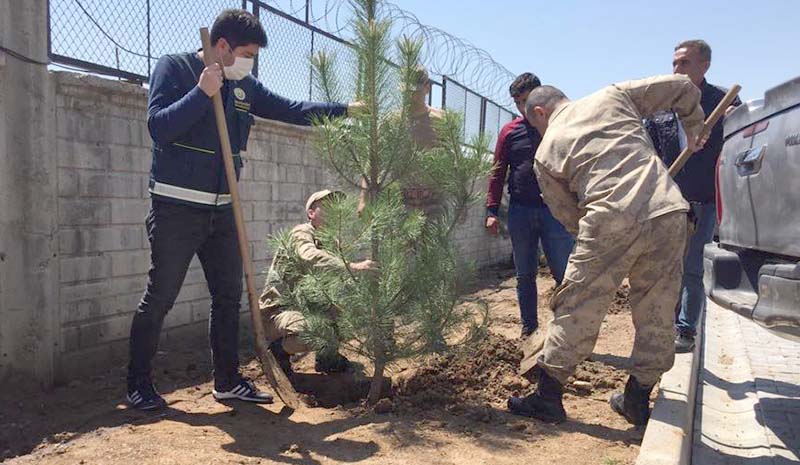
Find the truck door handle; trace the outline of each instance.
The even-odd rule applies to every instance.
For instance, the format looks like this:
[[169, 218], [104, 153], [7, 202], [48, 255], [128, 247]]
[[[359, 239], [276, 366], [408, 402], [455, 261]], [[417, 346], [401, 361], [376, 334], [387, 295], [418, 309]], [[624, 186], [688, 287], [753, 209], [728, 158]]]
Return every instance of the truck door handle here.
[[764, 155], [768, 146], [766, 144], [759, 147], [748, 150], [738, 155], [736, 159], [735, 164], [739, 176], [747, 176], [755, 174], [759, 172], [761, 168]]

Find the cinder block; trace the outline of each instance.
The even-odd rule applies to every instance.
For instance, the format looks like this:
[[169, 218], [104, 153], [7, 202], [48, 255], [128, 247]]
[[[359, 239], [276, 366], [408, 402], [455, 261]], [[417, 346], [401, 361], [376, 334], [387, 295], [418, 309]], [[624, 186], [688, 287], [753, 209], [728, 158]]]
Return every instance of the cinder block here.
[[79, 175], [75, 170], [69, 169], [58, 169], [58, 193], [60, 197], [74, 197], [78, 195], [79, 189]]
[[102, 170], [107, 169], [109, 165], [109, 150], [106, 144], [102, 142], [86, 143], [75, 139], [71, 137], [63, 138], [57, 138], [56, 149], [58, 153], [58, 166], [64, 168], [76, 168]]
[[186, 303], [177, 304], [168, 312], [165, 318], [163, 328], [166, 329], [172, 328], [189, 324], [192, 322], [192, 307], [190, 303], [186, 302]]
[[206, 283], [205, 275], [201, 267], [190, 267], [188, 271], [184, 280], [184, 285], [189, 285], [193, 284]]
[[127, 339], [129, 336], [133, 313], [131, 313], [115, 316], [101, 321], [83, 324], [79, 326], [80, 338], [80, 348], [86, 348], [113, 341]]
[[277, 201], [290, 202], [303, 202], [313, 191], [309, 192], [306, 196], [304, 188], [303, 184], [290, 183], [274, 183], [272, 186], [272, 198]]
[[246, 223], [246, 227], [249, 240], [258, 241], [265, 241], [271, 232], [271, 227], [269, 223], [265, 221], [254, 221]]
[[59, 261], [60, 271], [60, 283], [84, 281], [109, 277], [110, 273], [110, 260], [108, 256], [99, 255], [101, 256], [85, 257], [63, 258]]
[[87, 173], [81, 173], [80, 180], [80, 195], [87, 197], [135, 198], [141, 198], [141, 175], [135, 174], [119, 174], [97, 173]]
[[261, 201], [252, 201], [252, 219], [256, 221], [267, 221], [274, 218], [274, 214], [271, 202]]
[[62, 285], [60, 291], [60, 301], [62, 304], [77, 301], [95, 299], [94, 298], [136, 293], [144, 290], [146, 283], [145, 277], [139, 276], [129, 277], [113, 278], [91, 283], [83, 283], [68, 285]]
[[[306, 172], [314, 169], [301, 165], [287, 165], [283, 166], [284, 172], [284, 176], [282, 181], [289, 183], [297, 183], [301, 184], [307, 182], [307, 177]], [[313, 183], [313, 171], [311, 177]]]
[[131, 146], [111, 145], [109, 148], [110, 170], [117, 172], [126, 172], [149, 173], [152, 161], [152, 154], [151, 150], [143, 147]]
[[150, 208], [150, 201], [146, 199], [114, 199], [110, 201], [111, 217], [110, 222], [113, 224], [143, 224]]
[[78, 327], [71, 326], [73, 327], [65, 327], [61, 328], [61, 341], [60, 346], [57, 350], [56, 353], [72, 352], [80, 348], [79, 335], [79, 331]]
[[254, 161], [249, 164], [253, 167], [254, 181], [278, 182], [285, 178], [283, 171], [282, 166], [276, 163], [259, 161]]
[[272, 255], [271, 247], [267, 240], [260, 240], [258, 241], [251, 241], [251, 254], [252, 260], [257, 261], [271, 261]]
[[247, 222], [248, 221], [252, 221], [253, 217], [252, 201], [243, 201], [241, 202], [242, 214], [243, 220]]
[[302, 150], [295, 146], [277, 143], [273, 143], [269, 145], [272, 156], [271, 159], [277, 163], [299, 165], [303, 164], [303, 155]]
[[184, 284], [176, 300], [176, 303], [181, 303], [201, 299], [209, 298], [209, 294], [206, 283], [199, 283], [197, 284], [188, 285]]
[[196, 323], [208, 321], [210, 313], [210, 309], [211, 303], [210, 299], [202, 299], [200, 300], [193, 301], [190, 303], [192, 310], [192, 321]]
[[253, 134], [251, 131], [251, 137], [248, 143], [248, 150], [246, 151], [248, 159], [252, 162], [261, 161], [271, 161], [271, 156], [268, 142], [257, 137], [253, 138]]
[[143, 275], [148, 272], [150, 265], [150, 250], [137, 250], [135, 251], [127, 251], [110, 253], [111, 261], [111, 275], [116, 277], [120, 276]]
[[141, 228], [135, 227], [104, 227], [100, 228], [62, 229], [59, 233], [59, 251], [63, 254], [72, 254], [86, 252], [101, 252], [123, 250], [135, 250], [144, 248]]
[[59, 200], [58, 204], [59, 208], [59, 223], [61, 226], [80, 225], [104, 225], [110, 223], [111, 219], [111, 206], [109, 202], [105, 200], [93, 199], [89, 200], [85, 199], [68, 199], [64, 198]]
[[240, 184], [240, 191], [241, 199], [245, 201], [267, 201], [271, 200], [273, 192], [273, 184], [265, 182], [257, 182], [248, 182]]
[[67, 325], [83, 323], [126, 313], [131, 313], [137, 309], [142, 296], [142, 291], [125, 295], [97, 297], [70, 303], [62, 304], [61, 319], [63, 324]]
[[141, 129], [141, 147], [150, 148], [152, 147], [153, 143], [147, 124], [142, 124]]
[[108, 142], [120, 145], [125, 145], [142, 146], [142, 133], [140, 123], [138, 121], [112, 117], [105, 117], [104, 122], [108, 129], [107, 138]]

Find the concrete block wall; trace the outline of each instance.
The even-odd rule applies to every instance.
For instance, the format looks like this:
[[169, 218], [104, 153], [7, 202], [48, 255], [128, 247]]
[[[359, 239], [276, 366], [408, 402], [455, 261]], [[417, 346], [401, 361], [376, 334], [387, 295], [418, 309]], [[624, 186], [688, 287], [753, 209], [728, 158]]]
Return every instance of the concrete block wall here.
[[[64, 380], [124, 361], [127, 356], [127, 342], [131, 319], [145, 286], [149, 260], [149, 247], [144, 225], [149, 206], [147, 187], [151, 142], [146, 125], [146, 90], [134, 85], [73, 73], [58, 72], [50, 74], [55, 83], [57, 175], [59, 341], [56, 367], [56, 380]], [[310, 129], [260, 120], [253, 129], [241, 177], [240, 187], [254, 267], [259, 273], [255, 281], [259, 287], [272, 256], [267, 244], [267, 236], [306, 220], [303, 205], [309, 194], [330, 185], [332, 179], [312, 152]], [[175, 306], [167, 316], [162, 339], [180, 342], [189, 328], [204, 329], [207, 324], [210, 301], [202, 270], [196, 258], [192, 263]], [[509, 259], [510, 241], [488, 236], [483, 229], [484, 209], [477, 204], [455, 235], [465, 258], [482, 266]], [[244, 297], [243, 313], [248, 310]], [[483, 182], [476, 185], [481, 189], [486, 188]]]

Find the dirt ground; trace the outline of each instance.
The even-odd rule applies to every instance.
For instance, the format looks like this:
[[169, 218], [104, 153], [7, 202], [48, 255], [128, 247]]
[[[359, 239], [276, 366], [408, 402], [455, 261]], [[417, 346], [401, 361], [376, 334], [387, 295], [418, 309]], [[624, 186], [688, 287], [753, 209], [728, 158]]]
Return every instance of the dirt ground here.
[[[300, 372], [296, 384], [310, 406], [291, 413], [278, 401], [270, 405], [217, 403], [210, 394], [210, 365], [204, 343], [196, 352], [159, 352], [157, 382], [170, 407], [152, 414], [127, 410], [122, 403], [124, 367], [118, 367], [103, 376], [75, 382], [45, 394], [32, 389], [0, 393], [0, 462], [15, 464], [338, 464], [347, 463], [392, 464], [546, 464], [564, 460], [573, 465], [632, 465], [638, 452], [642, 434], [612, 412], [607, 403], [610, 394], [624, 386], [626, 361], [632, 347], [633, 331], [625, 290], [619, 291], [605, 320], [593, 355], [579, 367], [575, 380], [566, 387], [565, 406], [570, 420], [557, 426], [510, 415], [504, 409], [508, 394], [531, 392], [535, 387], [515, 373], [521, 356], [518, 338], [520, 329], [513, 272], [507, 268], [486, 271], [476, 291], [464, 299], [488, 303], [492, 321], [489, 336], [475, 347], [405, 365], [393, 373], [394, 397], [381, 403], [378, 412], [360, 403], [367, 385], [363, 376], [350, 374], [333, 377], [314, 373], [311, 355], [295, 363]], [[552, 278], [543, 273], [538, 280], [541, 325], [551, 318], [547, 305], [553, 286]], [[258, 365], [250, 356], [244, 370], [250, 376], [258, 376]], [[265, 388], [263, 378], [256, 381]]]

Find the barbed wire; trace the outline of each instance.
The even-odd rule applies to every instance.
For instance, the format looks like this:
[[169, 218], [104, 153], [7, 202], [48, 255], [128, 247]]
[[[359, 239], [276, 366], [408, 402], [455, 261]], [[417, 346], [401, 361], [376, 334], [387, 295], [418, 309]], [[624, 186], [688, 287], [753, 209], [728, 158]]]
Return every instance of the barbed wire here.
[[[464, 39], [436, 27], [424, 24], [416, 15], [391, 2], [382, 2], [383, 11], [393, 22], [396, 32], [423, 41], [422, 62], [430, 73], [442, 76], [446, 75], [514, 112], [513, 103], [508, 94], [508, 87], [515, 77], [514, 73], [498, 62], [485, 50]], [[345, 0], [274, 0], [269, 2], [285, 12], [310, 23], [328, 32], [345, 37], [351, 36], [351, 22], [352, 18], [350, 0]]]
[[[439, 28], [425, 24], [414, 14], [389, 1], [383, 1], [379, 5], [382, 14], [392, 20], [395, 34], [422, 40], [423, 46], [421, 60], [432, 76], [446, 76], [472, 91], [485, 97], [513, 113], [515, 109], [507, 91], [508, 86], [515, 76], [512, 72], [498, 62], [486, 51], [465, 40]], [[265, 3], [301, 21], [347, 40], [353, 38], [352, 23], [353, 17], [351, 0], [250, 0], [252, 4]], [[129, 57], [144, 58], [148, 64], [157, 58], [150, 55], [149, 50], [137, 51], [123, 45], [117, 36], [121, 32], [100, 20], [109, 18], [98, 17], [80, 0], [60, 0], [59, 4], [69, 2], [76, 6], [80, 12], [101, 35]]]

